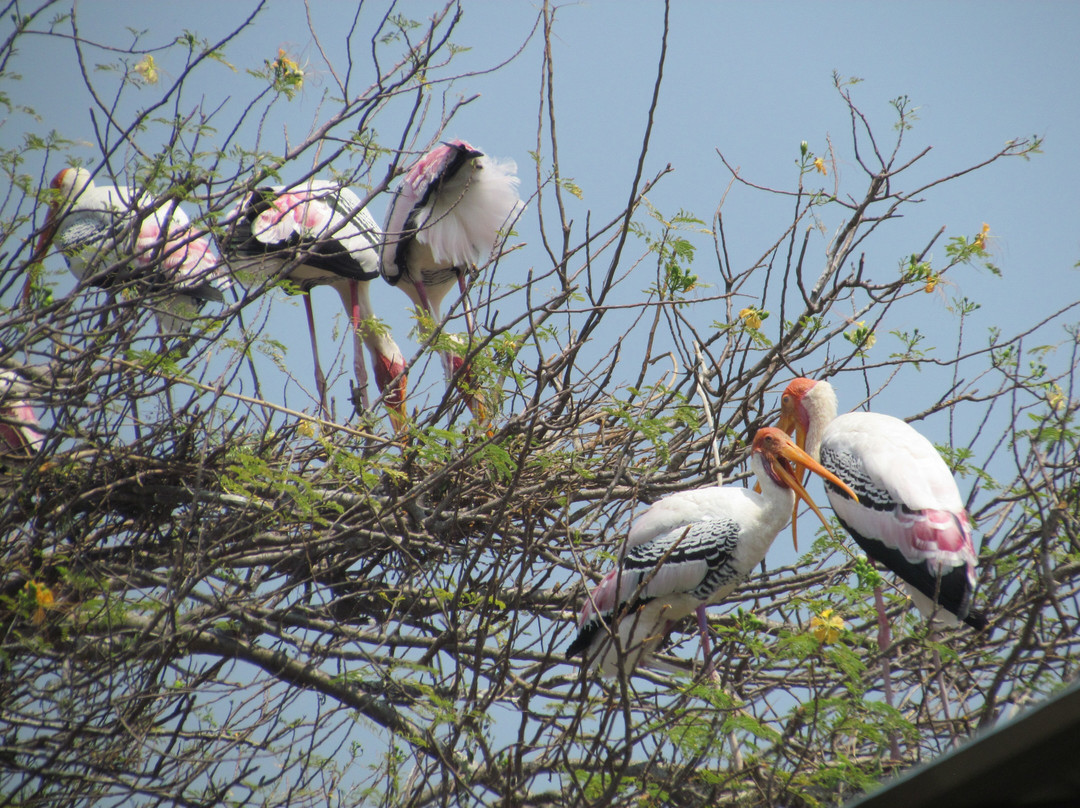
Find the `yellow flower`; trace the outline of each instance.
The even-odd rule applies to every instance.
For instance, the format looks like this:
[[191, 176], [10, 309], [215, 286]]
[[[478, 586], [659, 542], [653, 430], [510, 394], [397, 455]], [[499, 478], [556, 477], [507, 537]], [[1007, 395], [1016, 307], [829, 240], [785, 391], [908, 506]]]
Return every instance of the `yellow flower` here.
[[753, 307], [743, 308], [739, 313], [739, 317], [743, 320], [745, 326], [750, 329], [756, 330], [761, 327], [763, 319], [760, 312]]
[[281, 48], [275, 61], [265, 60], [264, 62], [270, 74], [270, 79], [275, 90], [292, 99], [297, 91], [302, 89], [305, 76], [304, 70], [299, 66], [298, 62], [289, 56], [286, 50]]
[[32, 593], [36, 607], [32, 617], [32, 622], [35, 626], [39, 626], [45, 621], [46, 615], [46, 610], [52, 608], [55, 602], [55, 598], [52, 592], [45, 584], [33, 581], [26, 583], [26, 589]]
[[820, 614], [813, 617], [810, 624], [815, 637], [821, 644], [826, 645], [835, 642], [846, 627], [845, 621], [838, 615], [834, 615], [832, 608], [823, 610]]
[[980, 233], [975, 236], [974, 245], [980, 250], [985, 250], [990, 229], [990, 226], [984, 222], [981, 229]]
[[1054, 383], [1048, 392], [1047, 400], [1052, 409], [1056, 411], [1060, 410], [1062, 406], [1066, 403], [1066, 398], [1060, 386]]
[[133, 68], [135, 72], [141, 76], [142, 80], [151, 85], [156, 84], [159, 78], [159, 74], [153, 56], [148, 54], [139, 62]]
[[316, 434], [314, 426], [312, 422], [306, 419], [299, 421], [297, 428], [297, 433], [302, 436], [308, 438], [314, 438]]
[[815, 169], [823, 175], [827, 175], [828, 171], [824, 159], [821, 157], [817, 157], [814, 161], [814, 165]]
[[46, 585], [35, 582], [33, 585], [36, 589], [35, 598], [37, 605], [43, 608], [49, 608], [53, 606], [55, 601], [54, 595]]
[[929, 278], [923, 290], [927, 293], [931, 293], [934, 291], [939, 280], [938, 276], [934, 275]]
[[279, 49], [278, 58], [273, 64], [274, 68], [285, 74], [300, 72], [298, 64], [295, 60], [289, 58], [287, 52], [283, 49]]

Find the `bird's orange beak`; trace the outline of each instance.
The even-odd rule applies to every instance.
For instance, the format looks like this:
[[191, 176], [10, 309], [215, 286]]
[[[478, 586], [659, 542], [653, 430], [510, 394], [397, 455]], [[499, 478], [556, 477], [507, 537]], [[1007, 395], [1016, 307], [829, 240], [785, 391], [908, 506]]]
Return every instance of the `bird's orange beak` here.
[[[43, 229], [39, 236], [37, 244], [29, 262], [31, 265], [42, 263], [54, 239], [59, 221], [58, 209], [50, 206]], [[31, 292], [34, 280], [34, 273], [28, 272], [27, 278], [20, 296], [22, 305], [25, 308], [29, 306]]]
[[[795, 444], [801, 449], [805, 449], [807, 434], [807, 430], [801, 423], [796, 414], [795, 409], [796, 405], [792, 397], [786, 394], [782, 397], [781, 406], [781, 415], [776, 427], [789, 435], [794, 434]], [[792, 523], [793, 539], [797, 548], [797, 514], [799, 502], [797, 498], [792, 515]], [[796, 469], [798, 477], [801, 483], [804, 470], [801, 466]]]
[[[820, 510], [801, 483], [804, 470], [814, 473], [837, 486], [857, 502], [858, 498], [854, 491], [837, 476], [825, 468], [801, 448], [792, 442], [785, 442], [780, 448], [777, 457], [771, 460], [773, 470], [778, 478], [794, 491], [796, 496], [796, 511], [800, 499], [806, 503], [818, 517], [829, 533], [834, 538], [829, 524]], [[798, 550], [794, 514], [793, 515], [793, 540], [796, 551]]]
[[374, 373], [377, 385], [382, 392], [383, 400], [392, 424], [396, 432], [400, 434], [404, 432], [407, 424], [407, 375], [405, 363], [386, 356], [380, 356], [375, 363]]
[[797, 445], [801, 448], [805, 448], [807, 434], [807, 430], [802, 425], [796, 415], [795, 410], [795, 404], [789, 397], [785, 397], [781, 404], [781, 415], [776, 427], [789, 435], [793, 435]]

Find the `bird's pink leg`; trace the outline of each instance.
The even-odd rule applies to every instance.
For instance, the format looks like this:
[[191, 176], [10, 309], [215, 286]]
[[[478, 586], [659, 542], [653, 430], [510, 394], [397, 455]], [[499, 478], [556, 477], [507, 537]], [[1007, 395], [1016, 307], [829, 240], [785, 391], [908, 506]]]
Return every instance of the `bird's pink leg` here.
[[[422, 306], [436, 324], [438, 326], [439, 314], [431, 303], [422, 280], [418, 279], [414, 281], [414, 286], [416, 290]], [[445, 375], [448, 382], [452, 380], [454, 372], [449, 353], [440, 352]]]
[[716, 675], [711, 659], [712, 652], [706, 613], [706, 605], [702, 604], [697, 607], [696, 612], [699, 630], [701, 646], [705, 665], [705, 673], [708, 678], [713, 679]]
[[468, 299], [466, 295], [466, 285], [464, 275], [466, 274], [462, 271], [457, 274], [458, 283], [461, 296], [463, 311], [465, 316], [468, 334], [472, 335], [475, 334], [475, 325]]
[[[891, 642], [891, 634], [882, 591], [880, 586], [875, 586], [874, 591], [878, 622], [878, 641], [882, 664], [883, 691], [886, 703], [890, 708], [894, 707], [891, 680], [891, 668], [888, 653]], [[895, 761], [901, 760], [898, 741], [895, 730], [891, 730], [889, 734], [890, 752]]]
[[315, 323], [310, 294], [309, 290], [304, 296], [305, 305], [309, 328], [309, 332], [313, 355], [316, 385], [320, 403], [320, 407], [324, 415], [329, 416], [326, 398], [326, 381], [319, 361], [317, 343]]
[[359, 393], [359, 399], [364, 411], [370, 411], [370, 405], [368, 395], [368, 379], [364, 357], [362, 340], [360, 336], [360, 310], [358, 286], [358, 281], [350, 281], [350, 301], [351, 307], [350, 318], [352, 326], [354, 349], [354, 373]]

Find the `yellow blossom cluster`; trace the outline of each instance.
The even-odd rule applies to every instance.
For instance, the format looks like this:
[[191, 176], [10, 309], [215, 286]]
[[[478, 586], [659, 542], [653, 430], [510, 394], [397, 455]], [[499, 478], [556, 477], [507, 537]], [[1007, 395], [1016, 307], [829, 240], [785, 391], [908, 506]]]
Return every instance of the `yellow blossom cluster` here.
[[813, 617], [810, 623], [811, 629], [818, 642], [824, 645], [835, 643], [847, 626], [844, 621], [839, 615], [834, 614], [834, 610], [830, 608], [823, 610], [820, 614]]
[[44, 622], [46, 615], [46, 610], [52, 608], [55, 603], [55, 598], [51, 590], [48, 586], [43, 583], [35, 581], [28, 581], [25, 587], [27, 591], [33, 598], [33, 602], [36, 607], [32, 617], [32, 621], [34, 625], [40, 625]]
[[758, 310], [751, 307], [742, 309], [738, 314], [746, 327], [753, 330], [757, 330], [761, 327], [763, 318]]

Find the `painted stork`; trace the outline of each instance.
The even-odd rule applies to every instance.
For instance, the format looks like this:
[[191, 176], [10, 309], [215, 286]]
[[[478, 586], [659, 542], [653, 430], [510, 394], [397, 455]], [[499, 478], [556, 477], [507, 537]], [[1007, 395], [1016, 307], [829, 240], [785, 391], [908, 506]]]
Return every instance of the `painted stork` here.
[[[130, 279], [145, 285], [159, 279], [169, 291], [154, 312], [162, 335], [187, 334], [193, 317], [206, 301], [222, 302], [232, 280], [218, 260], [207, 237], [194, 231], [186, 214], [175, 202], [159, 203], [146, 192], [137, 193], [130, 188], [96, 184], [86, 168], [67, 168], [57, 173], [50, 186], [55, 192], [32, 260], [40, 262], [55, 243], [77, 280], [105, 288]], [[26, 300], [31, 285], [27, 283], [23, 295]]]
[[795, 434], [797, 443], [860, 496], [857, 502], [841, 495], [835, 487], [826, 485], [827, 497], [842, 525], [868, 556], [894, 572], [905, 582], [915, 604], [923, 614], [954, 626], [961, 621], [980, 631], [986, 624], [986, 617], [972, 609], [976, 560], [970, 524], [955, 479], [933, 445], [907, 423], [891, 416], [867, 412], [855, 412], [837, 416], [837, 398], [830, 383], [798, 377], [788, 385], [782, 397], [779, 429]]
[[39, 450], [44, 438], [43, 434], [39, 431], [39, 423], [31, 407], [23, 400], [29, 393], [28, 387], [14, 370], [0, 370], [0, 454], [7, 457], [30, 458]]
[[376, 383], [396, 429], [404, 425], [407, 382], [404, 357], [386, 326], [376, 321], [369, 294], [370, 281], [379, 276], [378, 244], [383, 236], [377, 224], [353, 190], [328, 181], [312, 180], [292, 188], [262, 187], [253, 192], [230, 214], [224, 250], [234, 270], [250, 269], [272, 278], [287, 277], [299, 286], [304, 296], [321, 408], [326, 412], [326, 383], [319, 361], [310, 291], [316, 285], [328, 285], [338, 293], [350, 317], [354, 343], [354, 371], [361, 404], [369, 409], [366, 366], [363, 356], [363, 345], [371, 355]]
[[760, 428], [752, 443], [750, 464], [762, 491], [731, 486], [703, 488], [676, 494], [659, 501], [635, 521], [627, 538], [627, 551], [618, 566], [607, 574], [586, 598], [579, 619], [579, 634], [565, 653], [568, 659], [580, 654], [604, 676], [616, 675], [620, 669], [628, 674], [638, 665], [646, 664], [676, 622], [697, 611], [706, 663], [710, 664], [704, 615], [705, 607], [721, 602], [761, 562], [777, 534], [790, 522], [797, 499], [806, 501], [825, 525], [826, 521], [799, 481], [804, 468], [843, 488], [844, 483], [811, 458], [778, 428]]
[[[476, 330], [465, 296], [468, 271], [496, 248], [501, 234], [507, 232], [525, 207], [518, 194], [519, 181], [513, 160], [495, 160], [462, 140], [441, 143], [421, 157], [405, 174], [392, 199], [387, 213], [381, 267], [383, 277], [392, 285], [400, 287], [417, 307], [424, 310], [436, 324], [441, 323], [441, 303], [456, 282], [461, 293], [469, 336]], [[443, 362], [448, 381], [463, 370], [460, 358], [444, 353]], [[485, 420], [482, 404], [476, 396], [467, 400], [477, 419]], [[468, 383], [468, 367], [464, 371]]]

